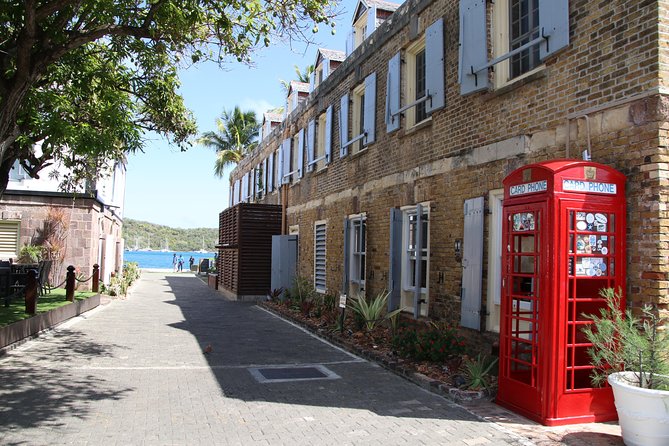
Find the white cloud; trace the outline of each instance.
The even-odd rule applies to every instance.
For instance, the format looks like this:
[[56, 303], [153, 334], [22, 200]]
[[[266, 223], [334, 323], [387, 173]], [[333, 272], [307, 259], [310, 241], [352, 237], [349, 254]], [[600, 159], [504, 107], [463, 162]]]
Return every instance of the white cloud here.
[[269, 103], [268, 101], [261, 99], [243, 98], [239, 104], [241, 111], [251, 110], [256, 113], [256, 117], [259, 122], [262, 122], [262, 114], [271, 109], [276, 108], [276, 106]]

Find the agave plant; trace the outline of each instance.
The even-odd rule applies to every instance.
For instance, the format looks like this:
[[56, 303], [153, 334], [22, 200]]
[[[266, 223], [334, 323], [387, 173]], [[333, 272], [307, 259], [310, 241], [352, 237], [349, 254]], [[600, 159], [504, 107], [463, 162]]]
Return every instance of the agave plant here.
[[386, 319], [390, 319], [401, 312], [401, 307], [386, 314], [387, 301], [389, 293], [384, 290], [369, 301], [361, 294], [355, 296], [351, 299], [352, 304], [348, 307], [363, 319], [365, 327], [368, 331], [373, 331], [377, 325]]

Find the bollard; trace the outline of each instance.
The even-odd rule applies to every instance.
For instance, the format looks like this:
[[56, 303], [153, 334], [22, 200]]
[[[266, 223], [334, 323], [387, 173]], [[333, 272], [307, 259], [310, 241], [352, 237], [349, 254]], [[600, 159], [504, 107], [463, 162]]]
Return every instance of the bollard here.
[[31, 269], [32, 270], [28, 270], [25, 289], [25, 310], [27, 314], [35, 314], [36, 311], [38, 284], [36, 277], [37, 274], [35, 270]]
[[66, 300], [72, 302], [74, 301], [75, 279], [75, 267], [71, 265], [67, 267], [66, 282]]
[[99, 278], [100, 274], [99, 269], [99, 265], [94, 263], [93, 267], [92, 284], [92, 291], [96, 293], [99, 292]]

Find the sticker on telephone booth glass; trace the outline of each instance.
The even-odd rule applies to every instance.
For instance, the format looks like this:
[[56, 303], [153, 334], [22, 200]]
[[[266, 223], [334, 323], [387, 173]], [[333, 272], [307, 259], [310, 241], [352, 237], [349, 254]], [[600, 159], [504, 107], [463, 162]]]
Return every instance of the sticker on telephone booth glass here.
[[535, 227], [534, 214], [532, 213], [519, 213], [513, 215], [513, 230], [517, 232], [522, 231], [534, 231]]

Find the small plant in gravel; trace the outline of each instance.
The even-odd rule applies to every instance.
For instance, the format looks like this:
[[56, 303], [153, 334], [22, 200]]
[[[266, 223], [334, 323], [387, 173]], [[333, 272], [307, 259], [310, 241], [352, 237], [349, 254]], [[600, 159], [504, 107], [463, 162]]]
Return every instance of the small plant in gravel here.
[[476, 358], [466, 358], [461, 367], [461, 371], [465, 380], [465, 388], [473, 390], [479, 390], [483, 389], [490, 390], [492, 381], [492, 372], [494, 367], [498, 361], [498, 357], [491, 360], [486, 356], [479, 353]]

